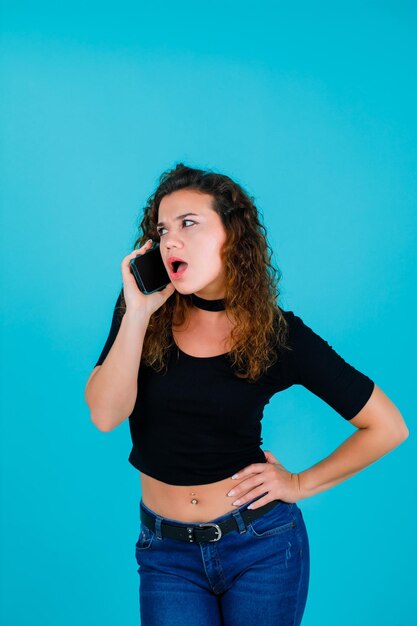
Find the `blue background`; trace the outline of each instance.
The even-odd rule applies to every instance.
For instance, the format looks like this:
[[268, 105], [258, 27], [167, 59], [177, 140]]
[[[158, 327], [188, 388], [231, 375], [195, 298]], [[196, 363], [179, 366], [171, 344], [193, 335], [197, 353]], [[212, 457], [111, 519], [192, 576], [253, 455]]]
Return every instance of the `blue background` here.
[[[140, 3], [64, 3], [7, 1], [2, 9], [2, 291], [3, 295], [2, 354], [2, 618], [6, 626], [138, 625], [138, 577], [134, 551], [139, 529], [140, 474], [126, 461], [131, 445], [127, 422], [106, 435], [93, 427], [84, 398], [84, 387], [107, 336], [114, 302], [121, 284], [120, 262], [132, 249], [140, 214], [161, 173], [179, 162], [227, 173], [254, 195], [265, 222], [275, 262], [283, 272], [282, 305], [296, 312], [349, 362], [373, 378], [399, 408], [411, 432], [405, 443], [354, 477], [301, 503], [311, 542], [311, 580], [303, 626], [374, 626], [410, 624], [417, 613], [413, 565], [416, 559], [414, 459], [416, 311], [416, 69], [417, 14], [413, 2], [286, 3], [280, 2]], [[313, 394], [298, 385], [274, 397], [264, 414], [264, 445], [291, 471], [302, 471], [324, 458], [353, 432], [353, 427]]]

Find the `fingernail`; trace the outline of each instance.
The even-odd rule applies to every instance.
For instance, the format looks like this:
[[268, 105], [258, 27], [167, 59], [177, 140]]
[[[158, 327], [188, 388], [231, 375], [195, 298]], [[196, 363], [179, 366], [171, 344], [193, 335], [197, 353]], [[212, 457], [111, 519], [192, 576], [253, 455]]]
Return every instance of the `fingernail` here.
[[237, 500], [231, 504], [236, 505], [240, 504], [241, 501], [239, 499]]
[[235, 474], [230, 478], [234, 479], [238, 478], [238, 474]]

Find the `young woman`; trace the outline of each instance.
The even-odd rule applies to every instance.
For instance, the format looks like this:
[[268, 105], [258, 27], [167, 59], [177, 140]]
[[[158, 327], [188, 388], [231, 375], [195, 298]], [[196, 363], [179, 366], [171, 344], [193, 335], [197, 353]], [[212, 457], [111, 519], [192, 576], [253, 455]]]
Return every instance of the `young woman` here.
[[[370, 378], [353, 367], [295, 314], [278, 306], [278, 276], [270, 261], [269, 247], [253, 199], [229, 177], [180, 165], [162, 175], [156, 192], [149, 198], [141, 224], [141, 235], [121, 265], [123, 287], [117, 299], [109, 336], [88, 382], [85, 392], [93, 423], [102, 431], [110, 431], [128, 418], [133, 444], [129, 459], [141, 476], [140, 531], [136, 547], [139, 578], [140, 612], [142, 626], [173, 626], [180, 623], [202, 626], [231, 625], [293, 626], [300, 624], [306, 604], [309, 579], [309, 540], [298, 501], [335, 486], [381, 457], [407, 437], [408, 431], [400, 412]], [[273, 395], [295, 384], [303, 385], [356, 427], [356, 432], [326, 459], [299, 474], [288, 471], [271, 452], [262, 451], [261, 424], [264, 407]], [[149, 250], [151, 241], [158, 242], [160, 254], [172, 281], [162, 290], [146, 296], [139, 290], [128, 265], [132, 258]]]

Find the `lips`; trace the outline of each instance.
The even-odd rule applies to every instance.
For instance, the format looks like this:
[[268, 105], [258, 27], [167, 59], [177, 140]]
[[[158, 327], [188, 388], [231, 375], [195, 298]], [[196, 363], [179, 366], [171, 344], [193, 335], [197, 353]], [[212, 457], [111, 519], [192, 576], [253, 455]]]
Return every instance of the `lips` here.
[[184, 264], [184, 267], [180, 267], [177, 272], [175, 272], [172, 270], [169, 271], [171, 278], [174, 279], [180, 278], [186, 271], [188, 266]]
[[168, 257], [167, 261], [169, 265], [171, 272], [175, 274], [185, 269], [188, 265], [188, 263], [182, 259], [178, 257]]

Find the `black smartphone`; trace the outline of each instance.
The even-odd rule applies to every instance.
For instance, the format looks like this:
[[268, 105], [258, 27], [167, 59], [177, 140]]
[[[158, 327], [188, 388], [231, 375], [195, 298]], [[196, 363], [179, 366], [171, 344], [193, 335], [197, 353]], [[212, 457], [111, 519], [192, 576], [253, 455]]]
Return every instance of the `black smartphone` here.
[[158, 243], [154, 242], [153, 247], [144, 254], [139, 255], [130, 261], [130, 269], [136, 280], [137, 285], [142, 292], [147, 295], [163, 289], [167, 284], [171, 282], [169, 275], [162, 260]]

